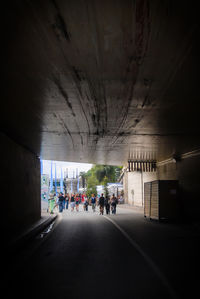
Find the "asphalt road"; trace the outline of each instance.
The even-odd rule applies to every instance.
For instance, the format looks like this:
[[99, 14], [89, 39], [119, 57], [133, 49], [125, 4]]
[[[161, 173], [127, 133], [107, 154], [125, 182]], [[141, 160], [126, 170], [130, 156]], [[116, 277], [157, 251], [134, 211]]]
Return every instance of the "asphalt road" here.
[[198, 288], [198, 278], [199, 244], [200, 234], [199, 230], [186, 226], [175, 225], [145, 220], [143, 215], [132, 210], [117, 208], [117, 215], [102, 216], [97, 213], [81, 211], [77, 212], [64, 211], [58, 218], [49, 233], [38, 236], [18, 254], [10, 257], [7, 268], [7, 275], [5, 274], [4, 290], [8, 299], [12, 292], [20, 298], [67, 298], [71, 299], [104, 298], [132, 298], [136, 299], [149, 298], [197, 298], [193, 295]]

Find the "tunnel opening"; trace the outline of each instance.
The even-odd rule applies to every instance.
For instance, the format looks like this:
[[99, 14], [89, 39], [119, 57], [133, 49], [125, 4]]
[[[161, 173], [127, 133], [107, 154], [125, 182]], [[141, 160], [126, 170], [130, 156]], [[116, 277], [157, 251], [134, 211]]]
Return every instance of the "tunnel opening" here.
[[[155, 298], [165, 298], [162, 292], [154, 293], [157, 288], [157, 280], [151, 285], [151, 272], [147, 266], [141, 270], [142, 261], [137, 263], [136, 243], [145, 248], [139, 253], [147, 252], [167, 274], [175, 287], [177, 281], [180, 298], [185, 298], [184, 286], [188, 285], [189, 292], [187, 298], [191, 297], [188, 273], [196, 278], [190, 264], [196, 265], [199, 254], [200, 201], [199, 174], [200, 164], [199, 85], [199, 10], [196, 4], [185, 1], [151, 1], [147, 0], [125, 1], [73, 1], [55, 0], [49, 1], [16, 0], [4, 2], [2, 8], [2, 67], [3, 79], [1, 101], [1, 171], [0, 175], [3, 209], [3, 232], [6, 236], [4, 243], [12, 244], [9, 240], [18, 238], [41, 220], [42, 213], [49, 214], [49, 193], [81, 192], [79, 177], [75, 167], [71, 177], [65, 180], [64, 168], [62, 181], [57, 160], [86, 162], [103, 164], [124, 165], [120, 181], [111, 182], [105, 179], [103, 189], [101, 183], [93, 182], [92, 173], [87, 183], [89, 198], [95, 193], [107, 192], [112, 187], [117, 198], [120, 191], [118, 183], [123, 182], [123, 193], [125, 204], [143, 209], [147, 219], [158, 214], [158, 190], [164, 190], [164, 195], [168, 193], [172, 201], [177, 193], [175, 186], [164, 188], [164, 182], [178, 182], [180, 215], [183, 222], [181, 229], [153, 222], [128, 212], [107, 223], [105, 217], [91, 217], [91, 222], [85, 218], [71, 217], [62, 222], [55, 242], [51, 238], [32, 262], [32, 273], [39, 273], [38, 278], [30, 275], [26, 287], [36, 292], [29, 283], [43, 284], [43, 277], [48, 277], [48, 283], [54, 285], [55, 272], [61, 274], [53, 292], [49, 287], [45, 290], [55, 297], [62, 298], [62, 292], [74, 298], [72, 289], [78, 291], [73, 278], [70, 285], [66, 283], [66, 269], [70, 269], [79, 280], [88, 277], [95, 285], [93, 273], [97, 274], [102, 284], [101, 276], [114, 277], [118, 274], [123, 284], [117, 283], [116, 298], [144, 298], [150, 294]], [[43, 172], [40, 157], [53, 160], [53, 180]], [[87, 294], [87, 280], [81, 287], [78, 298], [83, 298], [81, 292], [84, 286]], [[63, 247], [70, 260], [62, 259]], [[51, 276], [48, 272], [54, 259], [59, 262], [53, 264]], [[103, 299], [98, 280], [96, 287]], [[112, 289], [108, 289], [108, 298], [112, 298]], [[100, 178], [104, 171], [100, 168], [98, 174]], [[193, 225], [183, 230], [188, 223]], [[125, 285], [128, 293], [123, 294]], [[118, 236], [118, 228], [123, 236]], [[125, 244], [124, 236], [130, 244]], [[171, 213], [176, 209], [170, 206]], [[84, 272], [89, 264], [90, 270]], [[21, 287], [22, 278], [17, 285]], [[95, 254], [100, 248], [100, 255]], [[96, 259], [94, 268], [92, 262]], [[133, 271], [138, 264], [137, 271]]]
[[[46, 215], [61, 212], [66, 209], [70, 209], [69, 205], [73, 200], [76, 204], [76, 211], [80, 210], [77, 204], [83, 205], [80, 209], [88, 211], [92, 208], [94, 213], [94, 201], [95, 203], [95, 208], [98, 204], [102, 193], [106, 200], [110, 203], [111, 197], [115, 197], [118, 204], [121, 204], [125, 202], [123, 184], [121, 181], [123, 166], [104, 165], [58, 161], [42, 160], [40, 161], [41, 167], [41, 216], [43, 217]], [[72, 210], [74, 210], [74, 206]]]
[[86, 192], [86, 185], [82, 174], [86, 173], [92, 166], [92, 164], [86, 163], [78, 163], [72, 162], [60, 161], [40, 160], [41, 166], [41, 215], [45, 215], [47, 213], [53, 214], [54, 210], [58, 211], [58, 201], [61, 194], [65, 197], [68, 195], [72, 196], [72, 194], [80, 195]]

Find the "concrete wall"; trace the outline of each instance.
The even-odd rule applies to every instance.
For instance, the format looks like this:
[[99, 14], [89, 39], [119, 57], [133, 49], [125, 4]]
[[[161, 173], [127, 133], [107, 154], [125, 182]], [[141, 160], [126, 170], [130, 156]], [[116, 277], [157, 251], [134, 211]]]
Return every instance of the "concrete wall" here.
[[1, 142], [1, 170], [0, 174], [1, 198], [2, 207], [1, 211], [3, 219], [3, 232], [7, 242], [28, 228], [32, 224], [41, 217], [41, 211], [40, 186], [41, 182], [40, 175], [40, 160], [35, 155], [3, 134], [0, 134]]
[[179, 201], [180, 205], [180, 212], [182, 216], [182, 219], [186, 221], [190, 220], [195, 221], [200, 218], [200, 172], [199, 174], [200, 166], [200, 160], [199, 156], [195, 156], [197, 157], [192, 157], [184, 159], [179, 162], [175, 163], [168, 163], [164, 165], [158, 167], [158, 179], [165, 180], [169, 179], [171, 180], [176, 179], [179, 181], [180, 191]]
[[145, 182], [153, 181], [158, 179], [161, 180], [178, 180], [180, 189], [179, 196], [179, 206], [181, 219], [187, 221], [200, 221], [200, 156], [192, 156], [183, 159], [178, 162], [174, 163], [171, 160], [167, 163], [158, 163], [156, 172], [143, 172], [143, 174], [140, 172], [125, 172], [123, 181], [124, 187], [125, 198], [125, 202], [137, 206], [143, 206], [143, 200], [144, 188], [142, 191], [142, 180], [143, 182], [143, 188]]
[[157, 172], [142, 172], [144, 173], [138, 172], [125, 172], [124, 177], [123, 183], [124, 185], [124, 191], [125, 203], [127, 203], [135, 206], [139, 206], [139, 207], [143, 206], [144, 196], [144, 183], [147, 182], [152, 181], [157, 179]]

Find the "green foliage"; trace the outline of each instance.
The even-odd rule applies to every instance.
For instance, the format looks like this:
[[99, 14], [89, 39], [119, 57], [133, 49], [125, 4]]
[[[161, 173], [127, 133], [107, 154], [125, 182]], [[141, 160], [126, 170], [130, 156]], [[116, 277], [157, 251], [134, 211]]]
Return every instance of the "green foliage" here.
[[92, 197], [90, 196], [94, 193], [95, 194], [97, 193], [96, 186], [98, 185], [98, 181], [95, 175], [95, 173], [91, 168], [91, 172], [89, 169], [89, 174], [88, 172], [86, 177], [87, 187], [87, 193], [86, 193], [88, 197]]
[[91, 170], [94, 172], [99, 183], [99, 184], [103, 184], [104, 178], [106, 177], [108, 178], [108, 182], [116, 182], [118, 179], [120, 175], [120, 172], [122, 168], [121, 166], [117, 166], [103, 165], [94, 165]]
[[80, 172], [80, 174], [82, 181], [82, 185], [84, 189], [86, 185], [86, 172]]
[[108, 184], [109, 180], [108, 182], [108, 178], [109, 177], [105, 176], [102, 182], [102, 183], [104, 187], [105, 193], [105, 197], [109, 196], [108, 195], [108, 187], [107, 189]]
[[107, 195], [108, 193], [107, 185], [109, 181], [111, 183], [117, 181], [120, 175], [121, 170], [123, 166], [98, 165], [93, 165], [93, 166], [89, 171], [85, 173], [85, 172], [80, 173], [81, 176], [84, 183], [84, 180], [87, 186], [87, 191], [86, 193], [88, 197], [91, 197], [91, 194], [97, 194], [96, 186], [100, 184], [104, 186], [105, 191], [105, 195]]

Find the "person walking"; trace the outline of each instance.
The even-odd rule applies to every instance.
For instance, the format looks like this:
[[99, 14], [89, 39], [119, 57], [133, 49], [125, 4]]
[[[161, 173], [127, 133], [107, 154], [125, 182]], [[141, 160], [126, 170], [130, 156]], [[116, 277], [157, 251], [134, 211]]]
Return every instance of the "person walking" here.
[[84, 201], [84, 205], [83, 203], [84, 211], [88, 211], [88, 206], [89, 204], [87, 196], [85, 194]]
[[106, 213], [107, 215], [110, 214], [110, 199], [108, 195], [107, 195], [105, 199], [105, 203]]
[[75, 197], [72, 193], [71, 196], [70, 201], [71, 211], [72, 213], [74, 211], [75, 203]]
[[111, 199], [111, 206], [112, 214], [116, 214], [116, 207], [118, 202], [116, 196], [115, 198], [115, 194], [114, 193]]
[[63, 211], [63, 202], [65, 198], [64, 197], [62, 192], [60, 192], [58, 198], [59, 202], [58, 200], [59, 210], [59, 212], [62, 213]]
[[58, 213], [58, 204], [59, 200], [57, 195], [55, 192], [53, 196], [54, 200], [55, 204], [54, 205], [54, 209], [55, 207]]
[[104, 211], [105, 199], [103, 195], [103, 193], [102, 193], [100, 198], [99, 199], [100, 214], [101, 215], [103, 215]]
[[79, 211], [79, 207], [80, 199], [78, 194], [76, 194], [75, 199], [76, 211], [78, 212]]
[[96, 206], [96, 198], [94, 194], [92, 194], [91, 201], [92, 208], [93, 212], [95, 212]]
[[81, 196], [81, 200], [84, 205], [85, 199], [85, 195], [83, 193]]
[[82, 196], [80, 192], [79, 194], [79, 204], [83, 203], [82, 202]]
[[65, 196], [66, 208], [67, 209], [68, 209], [69, 203], [69, 195], [68, 192]]
[[62, 193], [64, 199], [62, 203], [63, 203], [63, 211], [65, 208], [66, 200], [65, 199], [65, 195]]
[[49, 203], [49, 210], [50, 214], [53, 214], [54, 213], [53, 210], [55, 206], [55, 201], [53, 193], [50, 194]]

